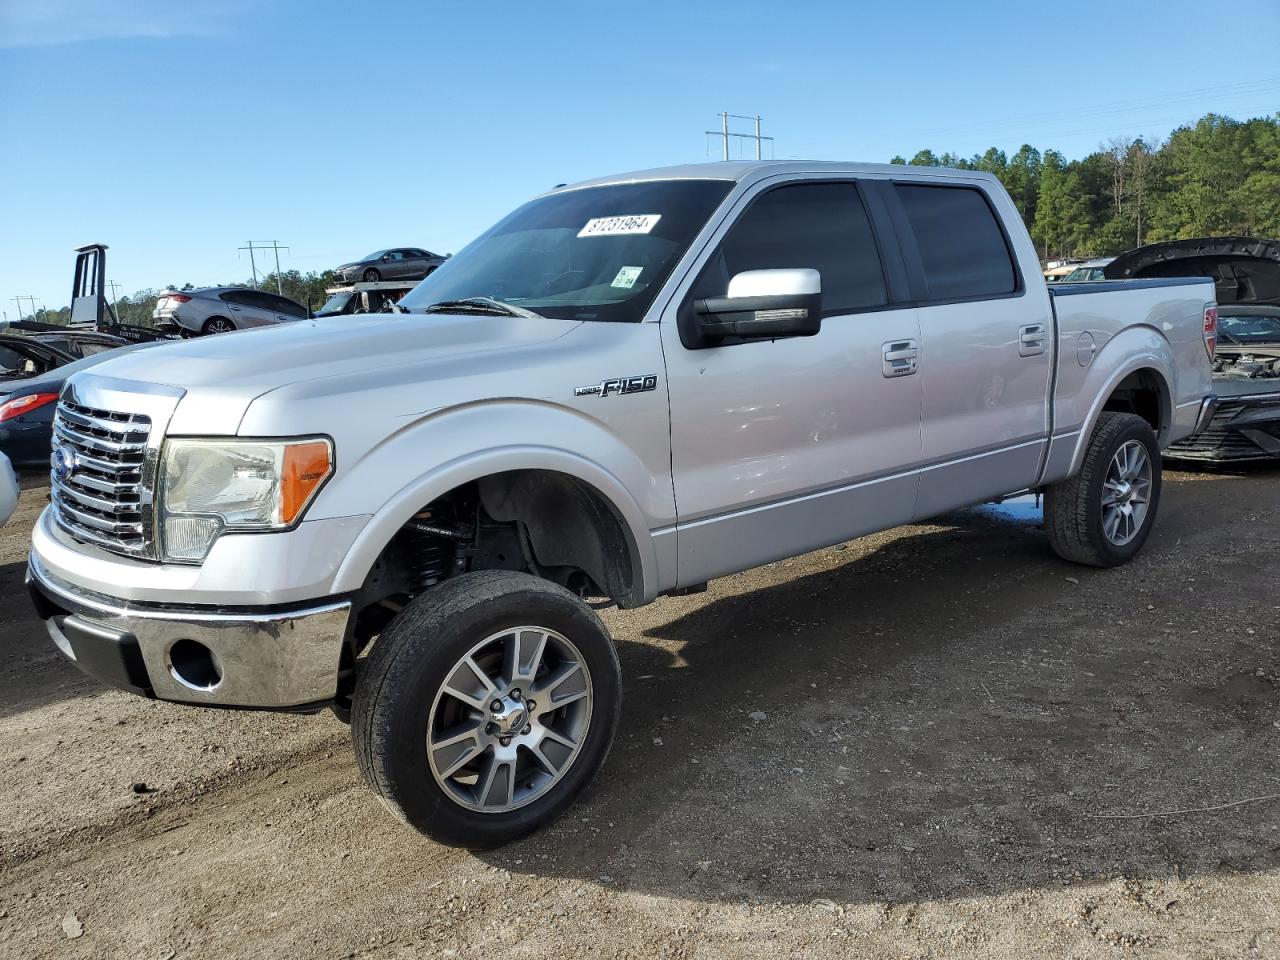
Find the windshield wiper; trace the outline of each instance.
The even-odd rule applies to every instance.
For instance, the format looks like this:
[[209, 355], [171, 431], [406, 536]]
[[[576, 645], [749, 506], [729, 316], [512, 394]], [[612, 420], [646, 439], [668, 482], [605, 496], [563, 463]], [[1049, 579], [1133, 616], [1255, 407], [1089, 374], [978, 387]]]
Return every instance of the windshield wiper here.
[[478, 296], [434, 303], [425, 308], [424, 312], [477, 312], [489, 314], [542, 319], [542, 315], [530, 310], [486, 296]]

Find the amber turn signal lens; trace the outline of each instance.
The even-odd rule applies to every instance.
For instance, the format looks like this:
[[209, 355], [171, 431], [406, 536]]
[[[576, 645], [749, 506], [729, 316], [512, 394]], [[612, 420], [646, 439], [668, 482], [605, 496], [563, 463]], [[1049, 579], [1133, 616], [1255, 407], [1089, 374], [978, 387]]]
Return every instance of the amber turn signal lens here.
[[315, 493], [331, 473], [332, 462], [329, 444], [323, 440], [286, 445], [281, 478], [281, 521], [285, 524], [292, 524], [302, 513]]

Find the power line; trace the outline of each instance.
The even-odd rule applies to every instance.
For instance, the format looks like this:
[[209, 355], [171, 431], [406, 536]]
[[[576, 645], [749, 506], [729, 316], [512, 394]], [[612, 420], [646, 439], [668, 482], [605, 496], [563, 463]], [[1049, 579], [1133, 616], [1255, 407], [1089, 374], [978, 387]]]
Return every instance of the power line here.
[[[762, 136], [761, 131], [762, 118], [758, 115], [754, 116], [733, 115], [723, 111], [720, 115], [722, 123], [720, 131], [705, 131], [705, 135], [721, 137], [723, 142], [723, 159], [727, 162], [730, 158], [730, 150], [729, 146], [730, 138], [739, 138], [745, 140], [754, 140], [756, 145], [756, 160], [762, 160], [762, 143], [767, 140], [772, 144], [774, 138]], [[734, 132], [729, 129], [729, 119], [754, 120], [754, 133], [750, 134]]]
[[238, 250], [249, 250], [254, 288], [258, 287], [258, 280], [256, 270], [256, 260], [254, 256], [255, 250], [259, 251], [272, 250], [275, 257], [277, 286], [279, 295], [283, 295], [280, 271], [279, 252], [283, 250], [288, 251], [290, 247], [281, 245], [275, 240], [269, 242], [248, 240], [247, 246], [238, 248]]

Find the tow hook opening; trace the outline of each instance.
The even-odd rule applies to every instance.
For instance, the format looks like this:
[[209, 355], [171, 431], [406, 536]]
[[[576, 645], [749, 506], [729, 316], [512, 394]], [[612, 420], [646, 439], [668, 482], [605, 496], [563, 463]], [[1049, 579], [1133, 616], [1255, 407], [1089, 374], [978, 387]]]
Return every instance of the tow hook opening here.
[[222, 680], [222, 671], [212, 651], [203, 644], [191, 639], [180, 639], [169, 648], [168, 657], [170, 673], [181, 684], [193, 690], [204, 692], [210, 692], [216, 689]]

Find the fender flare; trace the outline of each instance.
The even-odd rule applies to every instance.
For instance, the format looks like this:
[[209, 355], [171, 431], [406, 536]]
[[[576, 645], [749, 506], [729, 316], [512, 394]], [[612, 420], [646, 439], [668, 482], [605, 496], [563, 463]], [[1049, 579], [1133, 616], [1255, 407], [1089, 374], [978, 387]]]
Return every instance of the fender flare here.
[[1143, 371], [1149, 371], [1156, 377], [1160, 392], [1161, 416], [1162, 425], [1159, 434], [1167, 434], [1173, 415], [1173, 391], [1167, 372], [1172, 369], [1172, 355], [1165, 345], [1168, 356], [1162, 357], [1153, 351], [1132, 358], [1113, 372], [1096, 393], [1077, 439], [1071, 461], [1068, 476], [1074, 476], [1080, 469], [1087, 450], [1089, 441], [1107, 402], [1122, 381], [1132, 374]]
[[636, 576], [640, 579], [638, 594], [642, 603], [651, 601], [658, 593], [658, 563], [655, 548], [639, 504], [616, 476], [593, 461], [554, 447], [531, 444], [494, 447], [443, 463], [406, 484], [373, 515], [355, 540], [335, 575], [332, 589], [335, 594], [359, 589], [384, 548], [411, 517], [427, 504], [460, 486], [493, 474], [522, 470], [542, 470], [564, 474], [583, 482], [613, 510], [627, 539]]

